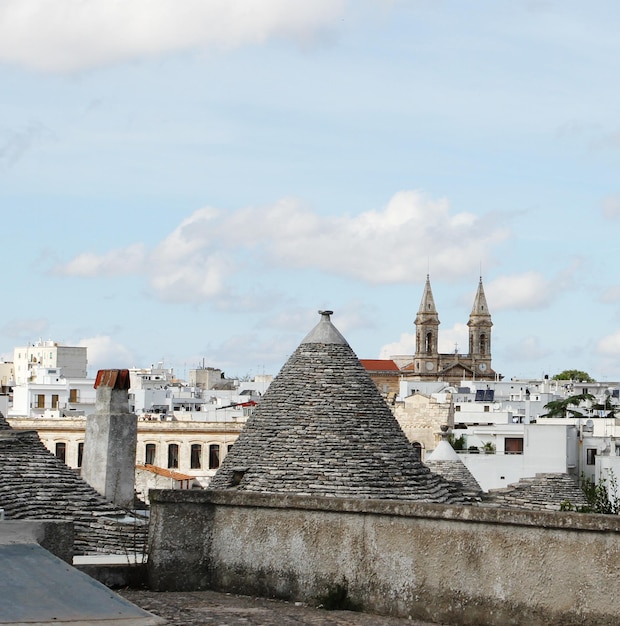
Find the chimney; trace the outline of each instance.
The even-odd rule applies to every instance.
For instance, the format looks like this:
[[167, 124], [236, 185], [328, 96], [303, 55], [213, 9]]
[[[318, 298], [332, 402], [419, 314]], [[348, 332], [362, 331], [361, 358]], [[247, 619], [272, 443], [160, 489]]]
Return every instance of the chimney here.
[[129, 411], [128, 391], [130, 383], [129, 370], [99, 370], [95, 381], [96, 397], [96, 410], [94, 414], [87, 416], [83, 460], [81, 474], [83, 479], [107, 499], [122, 508], [134, 508], [135, 461], [137, 434], [137, 416]]

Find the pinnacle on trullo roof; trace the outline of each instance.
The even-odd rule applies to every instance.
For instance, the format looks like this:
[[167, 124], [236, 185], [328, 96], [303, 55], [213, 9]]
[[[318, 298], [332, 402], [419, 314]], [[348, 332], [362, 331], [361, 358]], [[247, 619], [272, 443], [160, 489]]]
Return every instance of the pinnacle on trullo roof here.
[[412, 446], [350, 346], [330, 320], [331, 311], [320, 311], [321, 321], [302, 341], [270, 386], [210, 484], [211, 489], [233, 489], [256, 492], [300, 494], [323, 496], [406, 499], [428, 502], [461, 502], [465, 498], [455, 486], [432, 472], [418, 460]]
[[441, 439], [435, 449], [426, 459], [427, 466], [434, 472], [444, 477], [445, 479], [457, 484], [464, 493], [470, 497], [479, 499], [483, 492], [481, 487], [471, 472], [465, 465], [448, 440], [449, 436], [449, 429], [447, 425], [441, 425]]

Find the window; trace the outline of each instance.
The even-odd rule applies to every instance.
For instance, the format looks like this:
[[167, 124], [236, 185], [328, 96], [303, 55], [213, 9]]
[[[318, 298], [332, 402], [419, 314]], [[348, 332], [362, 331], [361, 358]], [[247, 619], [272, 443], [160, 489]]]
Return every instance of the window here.
[[484, 408], [484, 412], [490, 412], [490, 407], [489, 405], [485, 405]]
[[199, 444], [192, 444], [191, 448], [190, 469], [201, 469], [202, 446]]
[[178, 444], [169, 444], [168, 449], [168, 468], [174, 469], [179, 467], [179, 448]]
[[[227, 453], [231, 453], [230, 452], [232, 449], [234, 444], [230, 443], [229, 445], [228, 443], [227, 449]], [[619, 457], [620, 455], [620, 454], [618, 455]]]
[[84, 444], [83, 442], [79, 442], [78, 444], [77, 459], [77, 465], [78, 467], [82, 467], [83, 460]]
[[459, 405], [455, 405], [455, 412], [460, 412], [461, 410], [461, 406]]
[[66, 460], [66, 443], [62, 442], [57, 442], [55, 446], [55, 456], [65, 463]]
[[505, 447], [504, 449], [506, 454], [523, 454], [523, 437], [505, 437]]
[[70, 389], [69, 394], [69, 402], [72, 403], [77, 403], [78, 401], [78, 389]]
[[210, 444], [209, 449], [209, 469], [215, 469], [219, 468], [220, 462], [220, 449], [219, 444]]
[[37, 408], [45, 408], [45, 395], [43, 394], [37, 394]]
[[59, 395], [57, 394], [53, 394], [52, 397], [52, 409], [57, 409], [58, 407], [59, 399]]
[[596, 453], [597, 452], [596, 448], [587, 448], [586, 453], [586, 464], [589, 465], [595, 465], [595, 461]]
[[156, 444], [151, 443], [147, 443], [145, 447], [145, 464], [150, 465], [155, 465], [156, 451]]

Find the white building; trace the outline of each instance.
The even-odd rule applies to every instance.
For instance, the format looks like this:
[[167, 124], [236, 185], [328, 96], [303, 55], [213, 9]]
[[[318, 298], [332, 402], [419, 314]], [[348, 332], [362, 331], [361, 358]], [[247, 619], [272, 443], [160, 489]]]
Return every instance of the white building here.
[[[605, 404], [618, 407], [618, 383], [584, 383], [543, 379], [538, 380], [484, 381], [462, 381], [458, 387], [439, 382], [402, 381], [395, 413], [409, 438], [420, 447], [423, 457], [430, 452], [438, 440], [441, 423], [448, 423], [464, 449], [459, 451], [463, 461], [485, 491], [506, 486], [526, 477], [532, 477], [539, 473], [568, 473], [577, 476], [583, 475], [595, 481], [604, 476], [605, 468], [620, 467], [620, 432], [613, 417], [606, 417], [608, 412], [596, 408]], [[580, 413], [575, 417], [555, 418], [541, 417], [549, 411], [544, 407], [550, 402], [589, 392], [595, 399], [574, 407]]]
[[[192, 370], [193, 374], [189, 379], [196, 381], [196, 385], [189, 385], [176, 378], [172, 369], [166, 369], [161, 362], [157, 367], [130, 370], [129, 406], [131, 411], [137, 414], [140, 420], [154, 421], [174, 420], [185, 421], [219, 422], [235, 419], [243, 419], [248, 417], [271, 381], [271, 377], [263, 377], [259, 380], [249, 381], [241, 381], [223, 378], [219, 369], [205, 368], [201, 370]], [[204, 373], [204, 376], [197, 376], [196, 372]]]
[[66, 378], [87, 378], [87, 347], [80, 347], [62, 346], [53, 341], [44, 341], [40, 340], [30, 346], [14, 348], [14, 362], [15, 384], [20, 385], [26, 383], [35, 375], [38, 368], [59, 370], [60, 374]]
[[79, 415], [87, 415], [95, 411], [96, 390], [94, 388], [94, 379], [80, 378], [67, 378], [62, 375], [60, 369], [39, 367], [31, 370], [32, 375], [29, 380], [13, 388], [13, 398], [12, 405], [8, 409], [8, 416], [20, 416], [38, 418], [61, 418]]

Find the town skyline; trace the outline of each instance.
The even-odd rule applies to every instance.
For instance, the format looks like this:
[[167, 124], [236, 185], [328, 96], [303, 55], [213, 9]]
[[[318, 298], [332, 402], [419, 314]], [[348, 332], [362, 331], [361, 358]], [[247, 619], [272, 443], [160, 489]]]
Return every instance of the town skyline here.
[[0, 355], [10, 361], [13, 349], [41, 339], [88, 347], [90, 374], [100, 368], [143, 367], [162, 361], [180, 375], [204, 363], [233, 376], [276, 374], [324, 309], [334, 310], [333, 321], [361, 360], [413, 353], [414, 321], [428, 273], [440, 319], [439, 351], [467, 353], [467, 322], [481, 275], [493, 321], [493, 368], [507, 378], [552, 376], [566, 369], [582, 369], [598, 380], [620, 380], [620, 286], [615, 263], [620, 214], [618, 101], [620, 90], [613, 78], [620, 46], [614, 28], [620, 9], [615, 3], [533, 2], [463, 6], [458, 3], [313, 1], [286, 5], [277, 1], [212, 3], [150, 1], [147, 21], [142, 2], [95, 5], [73, 1], [6, 0], [0, 4], [0, 78], [5, 87], [0, 107], [0, 181], [7, 304], [0, 326]]

